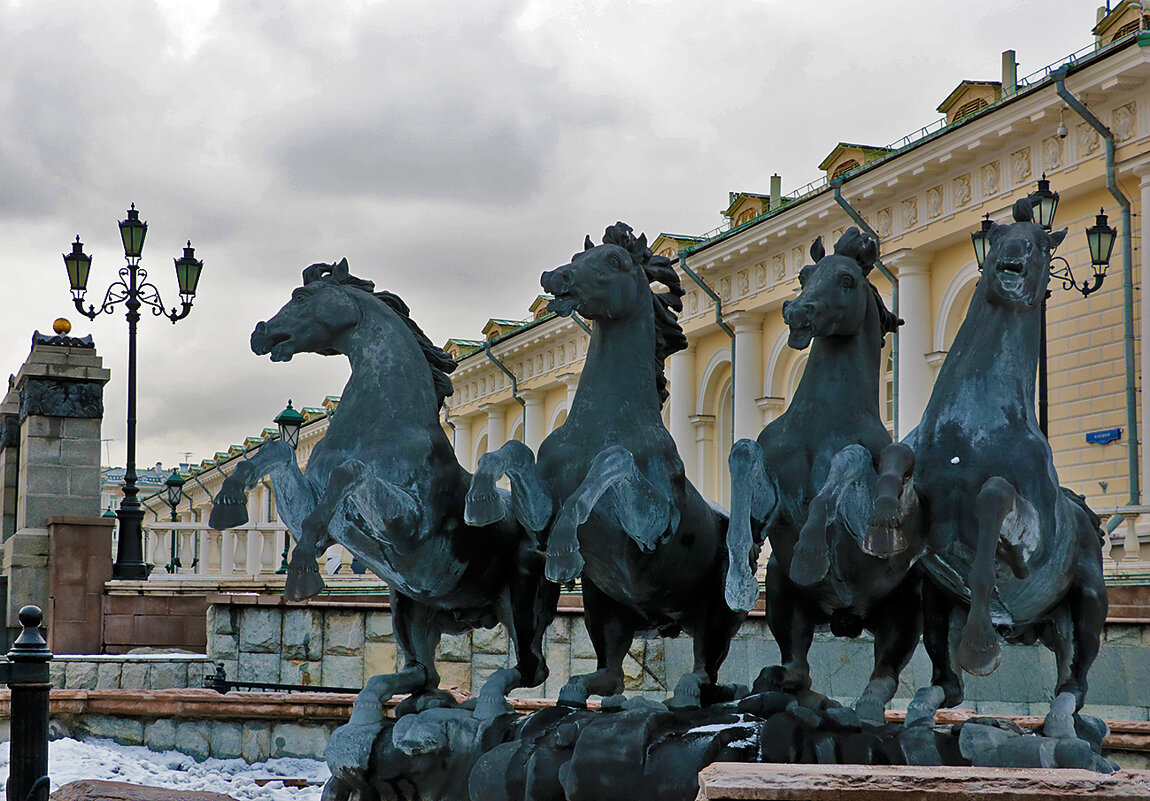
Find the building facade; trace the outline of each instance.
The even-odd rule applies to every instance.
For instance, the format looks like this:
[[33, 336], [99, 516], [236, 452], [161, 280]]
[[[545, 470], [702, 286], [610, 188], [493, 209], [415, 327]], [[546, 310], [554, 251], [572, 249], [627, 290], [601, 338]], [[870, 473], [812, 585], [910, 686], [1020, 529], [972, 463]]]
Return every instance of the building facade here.
[[[1141, 246], [1150, 229], [1144, 210], [1150, 205], [1150, 35], [1140, 5], [1124, 0], [1109, 11], [1100, 9], [1093, 43], [1063, 62], [1019, 79], [1012, 51], [1004, 53], [999, 80], [962, 80], [937, 109], [947, 116], [910, 136], [886, 146], [839, 143], [820, 165], [825, 178], [786, 195], [775, 178], [766, 194], [731, 192], [721, 228], [706, 235], [659, 234], [651, 248], [676, 260], [686, 293], [680, 319], [690, 346], [668, 359], [670, 398], [662, 411], [691, 478], [707, 498], [727, 507], [730, 493], [727, 455], [734, 440], [755, 435], [786, 408], [802, 375], [808, 352], [789, 349], [781, 304], [798, 293], [798, 275], [817, 236], [830, 247], [851, 225], [868, 227], [879, 237], [881, 266], [870, 275], [886, 302], [905, 321], [896, 338], [887, 336], [880, 404], [891, 434], [902, 437], [915, 426], [971, 298], [979, 274], [970, 237], [984, 219], [1009, 222], [1012, 203], [1033, 191], [1043, 174], [1060, 196], [1055, 229], [1070, 228], [1057, 252], [1080, 279], [1091, 275], [1085, 230], [1102, 208], [1119, 231], [1109, 272], [1101, 289], [1087, 298], [1052, 279], [1048, 306], [1049, 436], [1061, 480], [1112, 522], [1107, 552], [1110, 575], [1150, 573], [1150, 517], [1142, 498], [1150, 481], [1146, 399], [1140, 383], [1149, 354], [1143, 349], [1150, 317], [1141, 288], [1150, 272], [1150, 254]], [[494, 318], [477, 339], [451, 339], [445, 346], [458, 363], [443, 420], [462, 466], [473, 469], [479, 456], [514, 438], [534, 449], [564, 421], [575, 392], [590, 336], [583, 321], [551, 315], [540, 296], [522, 321]], [[185, 489], [192, 498], [187, 517], [205, 521], [211, 494], [243, 448], [203, 463]], [[275, 519], [269, 488], [253, 494], [253, 520]], [[327, 422], [318, 410], [305, 430], [304, 442], [317, 442]], [[1101, 134], [1074, 105], [1079, 103], [1106, 128]], [[1124, 217], [1120, 196], [1129, 199], [1129, 217]]]

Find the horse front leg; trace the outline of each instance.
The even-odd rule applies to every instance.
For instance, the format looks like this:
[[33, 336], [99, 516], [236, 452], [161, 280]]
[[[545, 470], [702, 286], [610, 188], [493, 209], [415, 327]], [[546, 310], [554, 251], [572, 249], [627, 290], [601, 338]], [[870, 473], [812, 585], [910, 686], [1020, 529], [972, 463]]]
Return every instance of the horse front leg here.
[[281, 497], [294, 499], [287, 514], [294, 514], [297, 506], [303, 513], [295, 516], [300, 520], [307, 515], [315, 501], [314, 494], [298, 467], [293, 450], [284, 441], [265, 443], [251, 458], [239, 462], [231, 474], [225, 478], [220, 491], [213, 499], [213, 506], [208, 520], [209, 527], [215, 530], [222, 530], [235, 528], [248, 523], [247, 492], [254, 488], [261, 478], [270, 474], [277, 498], [277, 510], [281, 509]]
[[880, 452], [873, 508], [862, 544], [863, 551], [873, 556], [885, 559], [907, 549], [907, 540], [904, 530], [906, 519], [904, 503], [915, 464], [914, 451], [904, 443], [891, 443]]
[[826, 481], [808, 506], [807, 516], [796, 543], [789, 572], [791, 580], [800, 586], [812, 586], [822, 581], [830, 572], [829, 542], [832, 524], [838, 523], [840, 533], [846, 532], [860, 542], [865, 539], [866, 520], [873, 497], [876, 478], [871, 453], [863, 445], [852, 444], [833, 454]]
[[649, 553], [655, 550], [678, 525], [679, 509], [672, 503], [669, 478], [657, 475], [658, 484], [648, 479], [638, 468], [631, 453], [622, 446], [616, 445], [605, 449], [594, 457], [580, 486], [563, 505], [549, 534], [545, 574], [548, 579], [559, 584], [573, 581], [581, 572], [584, 562], [579, 550], [577, 535], [578, 527], [586, 522], [604, 495], [610, 494], [599, 511], [601, 516], [619, 526], [642, 551]]
[[[975, 513], [977, 524], [977, 536], [975, 552], [967, 582], [971, 593], [971, 604], [957, 649], [958, 664], [966, 671], [977, 676], [988, 675], [996, 670], [1001, 660], [1001, 651], [998, 635], [991, 621], [990, 601], [995, 588], [995, 562], [999, 551], [1009, 545], [1003, 538], [1002, 523], [1020, 502], [1025, 503], [1011, 483], [998, 476], [992, 476], [982, 486], [975, 500]], [[1026, 568], [1019, 559], [1009, 560], [1017, 573]]]
[[318, 553], [336, 541], [357, 556], [377, 575], [385, 578], [389, 567], [380, 554], [386, 548], [401, 554], [409, 552], [418, 538], [418, 528], [422, 512], [413, 497], [401, 488], [377, 478], [359, 460], [349, 460], [332, 471], [320, 500], [302, 524], [290, 562], [285, 587], [285, 596], [290, 600], [302, 600], [317, 594], [324, 586], [317, 562]]
[[760, 543], [754, 533], [755, 528], [761, 530], [778, 506], [779, 492], [765, 469], [762, 448], [757, 442], [749, 439], [741, 439], [733, 446], [728, 460], [731, 477], [731, 502], [730, 521], [726, 537], [728, 560], [725, 587], [725, 600], [730, 609], [744, 613], [753, 608], [759, 598], [759, 584], [754, 576]]
[[627, 611], [588, 580], [583, 580], [584, 617], [585, 625], [597, 658], [597, 669], [594, 673], [572, 676], [560, 692], [558, 701], [565, 705], [585, 706], [588, 697], [593, 694], [605, 697], [621, 694], [625, 688], [623, 662], [633, 641], [635, 630], [629, 619]]
[[[527, 530], [534, 533], [543, 532], [553, 515], [555, 503], [548, 488], [538, 479], [534, 455], [526, 445], [515, 440], [510, 440], [497, 450], [481, 456], [466, 497], [464, 520], [470, 525], [479, 527], [489, 525], [507, 518], [509, 513]], [[506, 474], [511, 484], [510, 500], [505, 492], [495, 485]]]

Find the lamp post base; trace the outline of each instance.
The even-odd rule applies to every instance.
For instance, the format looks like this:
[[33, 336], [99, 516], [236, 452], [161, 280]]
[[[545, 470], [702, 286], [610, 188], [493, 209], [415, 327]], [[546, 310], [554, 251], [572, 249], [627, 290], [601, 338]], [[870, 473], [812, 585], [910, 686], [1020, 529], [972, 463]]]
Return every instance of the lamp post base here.
[[142, 523], [144, 512], [135, 498], [131, 496], [132, 506], [127, 497], [116, 513], [120, 523], [117, 556], [112, 573], [114, 579], [127, 580], [147, 580], [152, 567], [143, 561]]

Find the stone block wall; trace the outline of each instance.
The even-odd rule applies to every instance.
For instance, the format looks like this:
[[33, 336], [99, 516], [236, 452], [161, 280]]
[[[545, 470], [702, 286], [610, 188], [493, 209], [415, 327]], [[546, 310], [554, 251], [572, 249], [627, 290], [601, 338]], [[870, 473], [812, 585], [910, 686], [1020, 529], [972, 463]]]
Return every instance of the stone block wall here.
[[[280, 600], [216, 596], [209, 611], [208, 657], [224, 664], [229, 679], [336, 687], [361, 687], [371, 675], [396, 670], [398, 653], [387, 605], [380, 602], [313, 602], [305, 607]], [[1101, 653], [1091, 674], [1088, 712], [1105, 718], [1140, 721], [1150, 719], [1150, 624], [1108, 624]], [[964, 708], [987, 714], [1045, 715], [1054, 689], [1055, 669], [1052, 653], [1043, 646], [1005, 646], [1001, 668], [986, 678], [966, 677]], [[501, 627], [442, 637], [435, 661], [442, 683], [476, 694], [493, 671], [510, 664], [507, 633]], [[679, 678], [693, 668], [693, 650], [690, 638], [636, 638], [624, 663], [626, 693], [660, 700], [672, 693]], [[867, 681], [873, 666], [873, 642], [868, 636], [849, 641], [819, 633], [810, 654], [815, 688], [844, 703], [853, 703]], [[596, 668], [595, 655], [579, 609], [562, 609], [545, 636], [545, 652], [551, 674], [542, 687], [515, 690], [513, 697], [554, 699], [571, 675], [591, 672]], [[762, 615], [749, 617], [736, 637], [719, 678], [721, 682], [750, 685], [764, 666], [779, 664], [779, 652]], [[904, 709], [916, 691], [930, 682], [930, 664], [920, 647], [904, 672], [891, 709]]]
[[49, 592], [48, 619], [50, 623], [48, 634], [49, 647], [54, 654], [97, 654], [103, 651], [104, 620], [103, 616], [104, 584], [112, 578], [111, 544], [114, 521], [103, 518], [73, 517], [53, 517], [49, 519], [48, 534], [49, 555], [48, 562]]
[[56, 655], [49, 665], [52, 690], [166, 690], [204, 687], [205, 677], [214, 671], [214, 663], [202, 654], [134, 654], [125, 656], [103, 655]]

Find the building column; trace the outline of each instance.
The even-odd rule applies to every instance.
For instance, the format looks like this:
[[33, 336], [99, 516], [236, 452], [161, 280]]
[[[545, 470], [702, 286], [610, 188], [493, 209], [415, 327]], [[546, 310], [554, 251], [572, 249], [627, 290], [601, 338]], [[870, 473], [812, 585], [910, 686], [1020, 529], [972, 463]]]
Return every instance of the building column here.
[[667, 402], [669, 406], [669, 429], [684, 465], [686, 477], [693, 483], [698, 484], [699, 474], [695, 437], [692, 421], [695, 410], [695, 400], [697, 391], [695, 375], [695, 365], [696, 347], [692, 344], [685, 349], [671, 354], [667, 361], [670, 396]]
[[[715, 435], [716, 415], [690, 415], [689, 422], [693, 429], [695, 447], [693, 449], [695, 462], [696, 476], [688, 476], [703, 496], [715, 501], [719, 485], [718, 476], [708, 476], [706, 468], [711, 462], [711, 458], [715, 448]], [[720, 460], [718, 469], [726, 469], [725, 460]]]
[[524, 443], [536, 454], [546, 434], [546, 421], [544, 413], [544, 393], [538, 389], [522, 393], [523, 400], [526, 404], [524, 414]]
[[492, 452], [499, 449], [507, 440], [505, 414], [503, 407], [497, 404], [486, 404], [480, 408], [487, 413], [487, 452]]
[[566, 386], [567, 406], [568, 415], [570, 415], [579, 383], [580, 374], [572, 373], [568, 373], [559, 376], [559, 380]]
[[470, 463], [473, 444], [471, 418], [459, 416], [451, 420], [455, 427], [453, 445], [457, 460], [462, 467], [467, 470], [473, 470], [474, 466]]
[[933, 352], [930, 271], [931, 255], [905, 249], [894, 253], [884, 259], [884, 264], [896, 272], [898, 283], [900, 315], [906, 322], [899, 328], [898, 381], [898, 431], [901, 438], [918, 425], [931, 394], [934, 373], [927, 356]]
[[757, 313], [741, 311], [727, 315], [726, 321], [733, 326], [735, 334], [735, 361], [732, 371], [735, 394], [733, 398], [734, 430], [734, 439], [756, 439], [762, 428], [762, 416], [757, 404], [763, 385], [762, 332], [763, 316]]
[[760, 412], [762, 423], [764, 427], [780, 416], [785, 409], [785, 398], [774, 396], [764, 396], [756, 400], [756, 405]]
[[[1138, 176], [1140, 193], [1138, 215], [1140, 230], [1139, 264], [1131, 266], [1139, 271], [1135, 283], [1141, 286], [1140, 299], [1140, 310], [1139, 376], [1144, 377], [1150, 375], [1150, 221], [1150, 161], [1140, 165]], [[1145, 504], [1150, 488], [1150, 429], [1150, 393], [1142, 391], [1140, 395], [1140, 442], [1139, 462], [1141, 501]], [[1121, 241], [1115, 242], [1115, 260], [1120, 261]], [[1125, 232], [1119, 231], [1120, 238]]]

